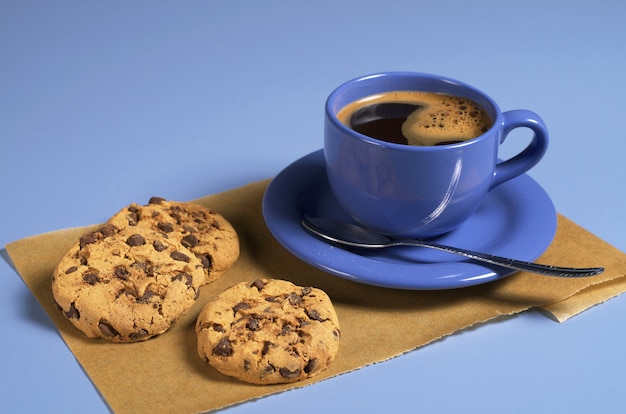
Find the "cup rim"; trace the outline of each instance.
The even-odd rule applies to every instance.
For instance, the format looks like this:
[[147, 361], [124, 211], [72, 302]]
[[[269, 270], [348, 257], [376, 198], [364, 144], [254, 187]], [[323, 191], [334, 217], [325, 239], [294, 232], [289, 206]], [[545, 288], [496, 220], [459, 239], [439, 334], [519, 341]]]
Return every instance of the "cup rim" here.
[[[443, 151], [465, 147], [486, 140], [492, 133], [495, 128], [499, 128], [502, 124], [502, 113], [496, 102], [487, 94], [475, 87], [467, 83], [445, 76], [427, 73], [404, 71], [384, 71], [361, 76], [348, 80], [334, 89], [327, 98], [325, 105], [325, 113], [327, 121], [331, 122], [334, 127], [338, 128], [351, 137], [378, 146], [406, 151]], [[374, 82], [378, 79], [391, 77], [398, 79], [420, 79], [432, 82], [437, 82], [447, 86], [451, 89], [468, 91], [466, 98], [472, 99], [484, 107], [486, 102], [491, 108], [485, 108], [493, 117], [493, 122], [489, 129], [477, 137], [457, 143], [433, 146], [414, 146], [389, 142], [370, 137], [353, 130], [341, 122], [336, 116], [340, 109], [350, 102], [376, 93], [400, 90], [392, 88], [384, 88], [371, 93], [363, 93], [357, 98], [350, 99], [336, 109], [336, 103], [343, 95], [356, 86], [369, 82]], [[447, 93], [445, 87], [436, 92]]]

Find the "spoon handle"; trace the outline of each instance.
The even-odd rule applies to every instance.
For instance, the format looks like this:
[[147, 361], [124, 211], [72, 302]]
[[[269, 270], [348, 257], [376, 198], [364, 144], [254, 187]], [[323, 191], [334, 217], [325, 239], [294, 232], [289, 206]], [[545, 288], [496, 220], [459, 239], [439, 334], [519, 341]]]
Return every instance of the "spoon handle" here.
[[399, 245], [425, 247], [460, 255], [476, 260], [516, 270], [520, 270], [544, 275], [569, 278], [575, 278], [592, 276], [597, 275], [603, 272], [604, 268], [600, 267], [592, 268], [575, 268], [546, 265], [507, 258], [460, 248], [447, 246], [425, 241], [413, 239], [395, 239], [393, 245]]

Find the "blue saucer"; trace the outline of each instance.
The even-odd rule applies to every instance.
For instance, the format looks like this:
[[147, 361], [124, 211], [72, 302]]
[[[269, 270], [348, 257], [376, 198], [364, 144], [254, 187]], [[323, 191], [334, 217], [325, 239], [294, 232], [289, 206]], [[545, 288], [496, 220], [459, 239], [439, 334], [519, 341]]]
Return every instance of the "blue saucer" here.
[[[263, 215], [272, 234], [288, 251], [309, 264], [339, 277], [366, 284], [399, 289], [427, 290], [461, 288], [497, 280], [512, 274], [512, 270], [485, 264], [447, 253], [424, 248], [406, 247], [366, 251], [346, 250], [326, 243], [313, 236], [301, 227], [300, 220], [307, 215], [354, 222], [339, 205], [330, 190], [325, 171], [323, 150], [318, 150], [294, 162], [277, 175], [267, 188], [263, 201]], [[533, 262], [548, 248], [555, 234], [557, 222], [556, 211], [549, 197], [541, 187], [527, 175], [522, 175], [495, 188], [471, 218], [454, 231], [434, 239], [439, 243]]]

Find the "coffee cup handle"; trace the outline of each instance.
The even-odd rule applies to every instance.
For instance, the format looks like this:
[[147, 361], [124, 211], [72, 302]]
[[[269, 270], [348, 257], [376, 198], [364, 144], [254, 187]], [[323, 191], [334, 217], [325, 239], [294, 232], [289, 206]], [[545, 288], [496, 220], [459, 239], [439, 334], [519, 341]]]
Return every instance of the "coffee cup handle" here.
[[531, 111], [525, 110], [512, 110], [503, 113], [503, 128], [502, 137], [499, 143], [503, 143], [508, 134], [515, 128], [526, 127], [530, 129], [534, 132], [534, 136], [528, 146], [517, 155], [505, 161], [500, 162], [496, 166], [492, 183], [490, 189], [521, 174], [526, 172], [538, 163], [544, 155], [547, 149], [549, 141], [549, 135], [546, 127], [539, 115]]

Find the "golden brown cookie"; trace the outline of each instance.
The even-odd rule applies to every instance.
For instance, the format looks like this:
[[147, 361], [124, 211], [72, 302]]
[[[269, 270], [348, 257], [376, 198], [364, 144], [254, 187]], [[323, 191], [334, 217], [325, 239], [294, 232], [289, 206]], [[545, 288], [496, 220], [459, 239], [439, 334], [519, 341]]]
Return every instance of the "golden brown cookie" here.
[[116, 213], [108, 222], [120, 228], [125, 227], [144, 226], [160, 232], [180, 243], [191, 251], [202, 261], [205, 268], [206, 277], [205, 284], [213, 281], [231, 267], [239, 256], [239, 243], [237, 233], [231, 225], [223, 216], [200, 205], [191, 203], [168, 201], [158, 197], [152, 197], [147, 205], [140, 205], [133, 203]]
[[178, 243], [173, 242], [157, 232], [144, 228], [129, 227], [120, 229], [111, 224], [106, 224], [99, 229], [85, 234], [64, 256], [53, 273], [52, 282], [52, 293], [57, 306], [69, 321], [91, 338], [101, 338], [115, 342], [134, 342], [144, 340], [164, 332], [192, 307], [198, 297], [198, 289], [206, 279], [201, 261], [192, 253]]
[[243, 282], [228, 289], [206, 304], [198, 316], [196, 327], [199, 355], [221, 373], [255, 384], [269, 384], [293, 382], [315, 376], [327, 368], [334, 359], [339, 349], [340, 329], [336, 312], [327, 294], [320, 289], [308, 287], [299, 287], [287, 281], [271, 279], [258, 279], [251, 283]]

